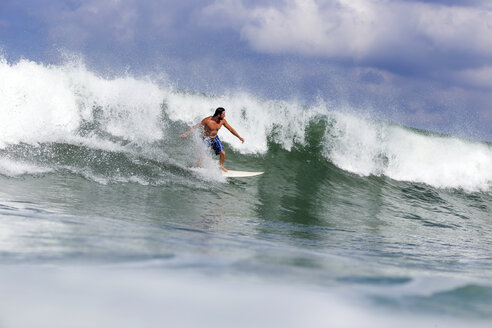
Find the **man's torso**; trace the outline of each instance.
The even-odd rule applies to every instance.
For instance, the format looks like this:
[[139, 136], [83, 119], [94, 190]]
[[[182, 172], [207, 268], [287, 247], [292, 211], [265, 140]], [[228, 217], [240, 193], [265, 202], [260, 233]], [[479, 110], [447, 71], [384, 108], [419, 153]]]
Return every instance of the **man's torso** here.
[[220, 120], [222, 121], [217, 122], [211, 117], [207, 117], [204, 121], [204, 135], [211, 138], [215, 138], [219, 130], [225, 122], [225, 120]]

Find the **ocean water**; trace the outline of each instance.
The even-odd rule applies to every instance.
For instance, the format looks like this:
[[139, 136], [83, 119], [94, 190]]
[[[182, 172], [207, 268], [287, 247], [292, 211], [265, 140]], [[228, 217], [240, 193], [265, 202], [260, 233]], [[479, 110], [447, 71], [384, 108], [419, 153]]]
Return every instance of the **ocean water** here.
[[[198, 327], [396, 327], [490, 327], [492, 315], [492, 145], [414, 129], [371, 118], [344, 108], [336, 108], [322, 101], [309, 107], [295, 101], [264, 100], [242, 91], [219, 96], [185, 92], [147, 78], [127, 76], [105, 78], [78, 64], [48, 66], [25, 60], [13, 63], [2, 60], [0, 64], [0, 289], [0, 327]], [[220, 175], [217, 160], [200, 142], [199, 132], [184, 140], [178, 136], [219, 106], [225, 107], [228, 121], [246, 141], [243, 145], [224, 128], [219, 134], [227, 150], [226, 168], [266, 172], [262, 176], [245, 179], [225, 179]], [[207, 174], [196, 174], [189, 169], [204, 152]]]

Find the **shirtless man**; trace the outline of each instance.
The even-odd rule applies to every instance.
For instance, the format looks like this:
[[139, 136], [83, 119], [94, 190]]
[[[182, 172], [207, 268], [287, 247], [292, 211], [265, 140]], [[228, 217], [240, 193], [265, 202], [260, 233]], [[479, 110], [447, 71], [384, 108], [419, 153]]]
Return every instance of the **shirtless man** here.
[[[224, 126], [234, 135], [238, 138], [244, 143], [244, 139], [229, 125], [225, 119], [225, 109], [219, 106], [216, 110], [213, 116], [209, 116], [205, 118], [199, 123], [194, 126], [187, 132], [179, 136], [182, 138], [186, 137], [195, 129], [203, 125], [204, 129], [203, 139], [208, 146], [214, 149], [216, 155], [220, 155], [220, 167], [224, 172], [228, 172], [227, 171], [224, 166], [225, 158], [225, 151], [223, 146], [217, 134], [219, 129]], [[199, 162], [201, 162], [201, 158]]]

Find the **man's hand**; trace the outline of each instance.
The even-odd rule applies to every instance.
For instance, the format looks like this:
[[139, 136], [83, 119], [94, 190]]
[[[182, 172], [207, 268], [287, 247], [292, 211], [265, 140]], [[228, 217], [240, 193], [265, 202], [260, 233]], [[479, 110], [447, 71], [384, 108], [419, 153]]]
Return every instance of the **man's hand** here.
[[242, 142], [243, 144], [245, 142], [244, 138], [240, 137], [239, 138]]
[[186, 133], [182, 134], [181, 133], [180, 138], [185, 138], [189, 135]]

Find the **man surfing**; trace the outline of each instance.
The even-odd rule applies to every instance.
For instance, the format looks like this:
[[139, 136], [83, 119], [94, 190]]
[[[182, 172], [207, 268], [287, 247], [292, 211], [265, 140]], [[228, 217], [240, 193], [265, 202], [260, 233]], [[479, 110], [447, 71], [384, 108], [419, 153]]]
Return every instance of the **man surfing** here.
[[[224, 166], [225, 158], [225, 151], [221, 141], [217, 134], [219, 129], [224, 126], [234, 135], [238, 138], [244, 143], [244, 139], [229, 125], [225, 119], [225, 109], [219, 106], [216, 110], [213, 116], [209, 116], [205, 118], [199, 123], [192, 127], [189, 131], [179, 136], [182, 138], [188, 137], [191, 132], [198, 127], [203, 126], [204, 128], [203, 140], [204, 140], [206, 144], [214, 150], [216, 155], [220, 155], [220, 168], [225, 172], [229, 172]], [[201, 162], [201, 158], [199, 162]]]

